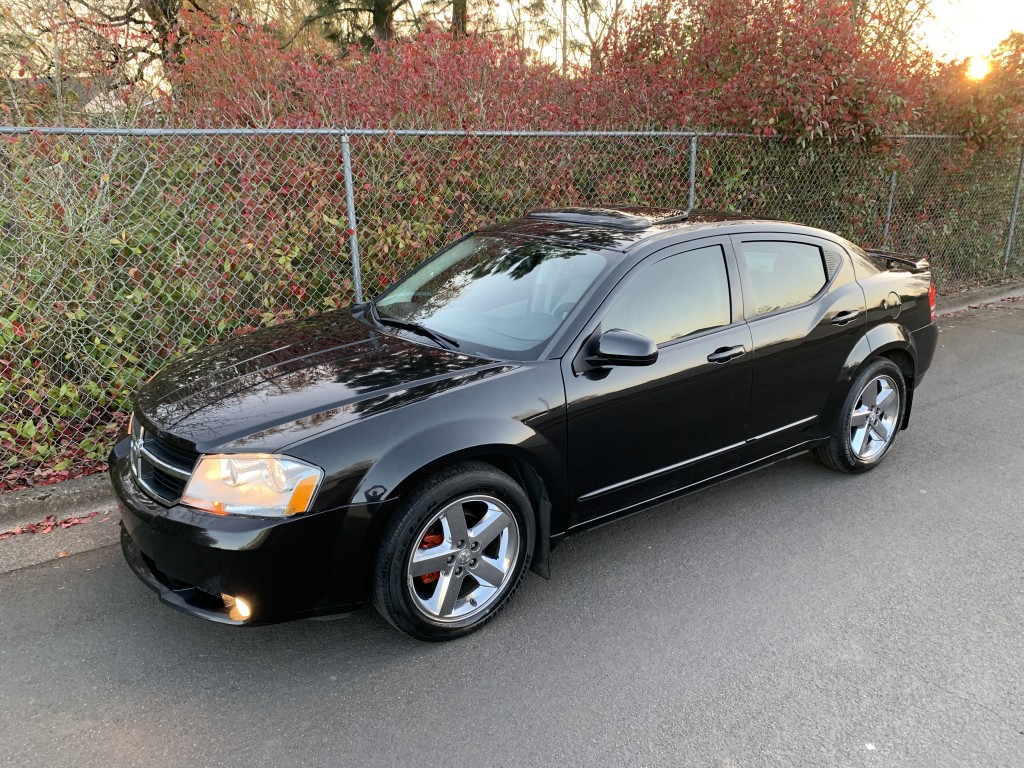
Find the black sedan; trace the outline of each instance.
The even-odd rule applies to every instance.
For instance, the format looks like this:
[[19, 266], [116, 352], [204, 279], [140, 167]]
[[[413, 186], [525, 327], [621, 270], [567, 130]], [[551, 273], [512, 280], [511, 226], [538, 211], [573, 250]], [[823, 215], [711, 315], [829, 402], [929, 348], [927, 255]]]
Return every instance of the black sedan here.
[[396, 627], [419, 639], [444, 640], [478, 629], [507, 603], [530, 568], [546, 577], [550, 551], [564, 536], [808, 449], [834, 470], [861, 473], [879, 464], [908, 423], [915, 389], [929, 367], [936, 345], [934, 294], [927, 263], [863, 249], [833, 234], [799, 225], [699, 211], [618, 207], [546, 210], [463, 237], [424, 263], [374, 301], [214, 345], [172, 363], [138, 392], [129, 433], [113, 449], [110, 474], [121, 503], [123, 549], [131, 568], [171, 606], [217, 622], [255, 624], [344, 611], [369, 601]]

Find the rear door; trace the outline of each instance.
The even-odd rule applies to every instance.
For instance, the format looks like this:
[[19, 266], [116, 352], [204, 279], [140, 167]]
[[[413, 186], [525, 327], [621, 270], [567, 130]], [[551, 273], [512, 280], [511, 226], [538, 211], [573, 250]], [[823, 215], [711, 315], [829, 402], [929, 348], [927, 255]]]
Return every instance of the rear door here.
[[[732, 467], [745, 435], [751, 377], [750, 332], [742, 320], [738, 279], [727, 238], [720, 237], [657, 252], [632, 269], [612, 291], [563, 362], [568, 421], [568, 458], [573, 524], [582, 524], [671, 492]], [[589, 368], [583, 360], [587, 347], [597, 335], [614, 327], [648, 336], [658, 344], [659, 358], [649, 366]]]
[[774, 233], [733, 236], [733, 241], [743, 286], [744, 304], [753, 343], [753, 380], [747, 439], [755, 441], [744, 448], [744, 460], [765, 456], [821, 433], [823, 412], [836, 386], [846, 359], [865, 332], [865, 297], [857, 281], [848, 254], [838, 244], [822, 238]]

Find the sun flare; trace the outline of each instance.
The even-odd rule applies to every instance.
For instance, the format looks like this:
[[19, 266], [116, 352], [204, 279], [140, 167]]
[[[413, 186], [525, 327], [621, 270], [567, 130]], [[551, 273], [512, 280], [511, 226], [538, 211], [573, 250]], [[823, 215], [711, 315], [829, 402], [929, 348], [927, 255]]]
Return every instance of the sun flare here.
[[969, 58], [969, 65], [967, 71], [967, 75], [970, 79], [977, 80], [983, 79], [989, 72], [991, 68], [989, 62], [984, 58], [979, 56]]

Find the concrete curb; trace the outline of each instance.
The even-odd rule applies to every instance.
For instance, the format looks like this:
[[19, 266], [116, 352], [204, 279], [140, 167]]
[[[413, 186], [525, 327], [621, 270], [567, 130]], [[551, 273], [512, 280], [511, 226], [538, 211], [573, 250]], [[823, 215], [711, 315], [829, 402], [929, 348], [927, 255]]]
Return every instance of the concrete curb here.
[[988, 303], [997, 302], [1005, 298], [1024, 296], [1024, 282], [1013, 282], [991, 287], [944, 296], [938, 296], [936, 304], [936, 313], [942, 315], [960, 311]]
[[118, 505], [107, 473], [103, 472], [84, 477], [10, 493], [0, 494], [0, 531], [6, 530], [11, 523], [41, 520], [52, 513], [61, 519], [94, 511], [113, 511]]
[[[116, 510], [117, 503], [107, 473], [103, 472], [50, 485], [0, 495], [0, 530], [5, 530], [7, 523], [14, 521], [24, 522], [29, 519], [42, 519], [51, 514], [55, 514], [60, 518], [96, 511]], [[951, 313], [1013, 297], [1024, 296], [1024, 282], [1014, 282], [988, 288], [939, 297], [937, 301], [937, 313], [941, 315]]]

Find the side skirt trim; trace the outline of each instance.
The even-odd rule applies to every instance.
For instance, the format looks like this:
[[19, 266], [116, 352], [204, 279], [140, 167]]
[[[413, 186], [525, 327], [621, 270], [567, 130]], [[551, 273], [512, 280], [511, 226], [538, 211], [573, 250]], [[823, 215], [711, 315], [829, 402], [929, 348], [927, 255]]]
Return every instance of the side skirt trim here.
[[735, 449], [808, 423], [816, 420], [817, 416], [811, 416], [750, 438], [741, 442], [732, 444], [716, 450], [625, 480], [589, 492], [579, 497], [578, 501], [582, 502], [596, 497], [676, 470], [698, 462]]
[[762, 468], [776, 461], [802, 453], [814, 444], [822, 443], [822, 440], [807, 440], [729, 470], [633, 504], [572, 526], [568, 529], [568, 533], [574, 533], [580, 530], [596, 526], [606, 522], [611, 522], [616, 518], [640, 511], [661, 501], [696, 490], [709, 485]]

